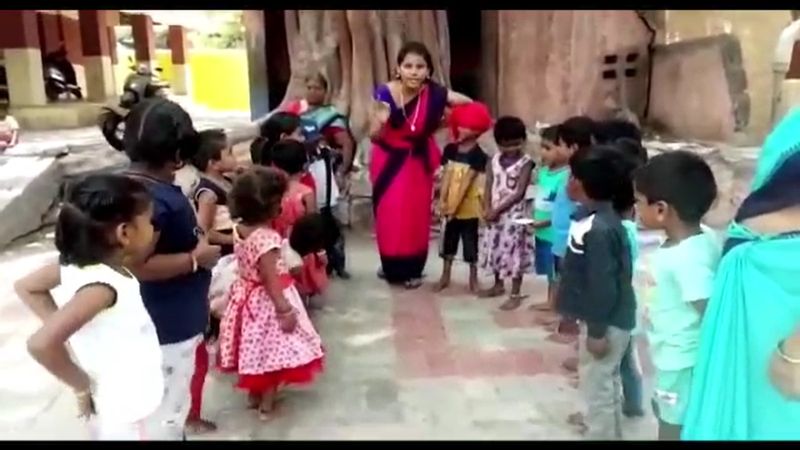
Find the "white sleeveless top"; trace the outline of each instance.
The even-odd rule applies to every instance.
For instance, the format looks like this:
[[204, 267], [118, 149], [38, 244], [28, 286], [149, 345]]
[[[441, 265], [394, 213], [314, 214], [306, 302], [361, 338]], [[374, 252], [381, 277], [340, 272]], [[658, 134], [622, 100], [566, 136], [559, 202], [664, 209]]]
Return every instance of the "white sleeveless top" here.
[[133, 276], [127, 277], [105, 265], [100, 264], [86, 267], [61, 266], [61, 286], [52, 294], [59, 309], [69, 302], [77, 291], [90, 284], [105, 284], [113, 288], [117, 295], [115, 304], [100, 313], [70, 337], [69, 342], [72, 352], [78, 363], [91, 377], [94, 383], [93, 396], [97, 413], [105, 422], [120, 423], [133, 423], [150, 415], [160, 406], [164, 393], [164, 378], [162, 370], [162, 355], [154, 325], [142, 301], [138, 282]]

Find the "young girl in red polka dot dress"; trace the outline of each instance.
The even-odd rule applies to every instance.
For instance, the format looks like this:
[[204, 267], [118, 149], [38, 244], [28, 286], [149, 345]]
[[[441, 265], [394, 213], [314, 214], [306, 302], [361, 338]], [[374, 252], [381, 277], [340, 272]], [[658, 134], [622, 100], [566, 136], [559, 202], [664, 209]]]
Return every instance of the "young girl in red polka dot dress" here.
[[270, 168], [254, 167], [238, 177], [229, 195], [230, 216], [240, 220], [234, 231], [235, 240], [234, 251], [238, 265], [238, 277], [230, 287], [228, 303], [221, 322], [219, 357], [221, 371], [239, 373], [238, 387], [248, 392], [250, 407], [257, 408], [262, 419], [269, 419], [274, 409], [276, 392], [283, 384], [310, 383], [323, 366], [323, 351], [320, 338], [309, 319], [292, 278], [281, 255], [282, 237], [267, 224], [279, 214], [281, 200], [287, 188], [288, 180], [282, 172]]

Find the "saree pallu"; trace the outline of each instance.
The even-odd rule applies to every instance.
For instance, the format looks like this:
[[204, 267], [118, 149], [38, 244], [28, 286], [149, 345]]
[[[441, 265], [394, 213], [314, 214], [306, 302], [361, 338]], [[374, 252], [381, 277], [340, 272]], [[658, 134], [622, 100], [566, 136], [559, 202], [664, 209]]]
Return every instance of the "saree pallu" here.
[[701, 328], [700, 346], [689, 403], [682, 434], [683, 440], [800, 440], [800, 402], [787, 399], [774, 387], [768, 375], [770, 361], [780, 340], [795, 333], [800, 322], [800, 225], [797, 231], [771, 235], [760, 234], [742, 225], [745, 220], [800, 205], [800, 110], [794, 110], [776, 128], [766, 140], [760, 156], [751, 194], [745, 199], [728, 231], [727, 242]]
[[428, 253], [431, 219], [431, 209], [434, 174], [440, 163], [441, 153], [432, 136], [440, 125], [447, 99], [447, 89], [430, 81], [416, 97], [405, 105], [398, 106], [393, 101], [387, 85], [381, 85], [376, 91], [376, 99], [390, 104], [390, 116], [377, 139], [373, 141], [370, 163], [370, 178], [373, 190], [373, 204], [378, 248], [386, 280], [391, 283], [402, 283], [422, 276]]

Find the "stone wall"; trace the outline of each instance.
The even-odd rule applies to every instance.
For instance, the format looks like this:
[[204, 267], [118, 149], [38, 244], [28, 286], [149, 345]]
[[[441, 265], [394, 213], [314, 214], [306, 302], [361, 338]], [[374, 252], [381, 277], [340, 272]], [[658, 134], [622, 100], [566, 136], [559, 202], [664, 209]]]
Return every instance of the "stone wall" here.
[[770, 104], [773, 81], [772, 76], [772, 59], [779, 34], [792, 20], [791, 11], [784, 10], [666, 10], [665, 25], [665, 40], [667, 44], [722, 34], [730, 34], [737, 37], [741, 43], [743, 66], [747, 75], [751, 105], [750, 119], [745, 131], [752, 142], [760, 142], [770, 129]]
[[[647, 87], [647, 45], [651, 37], [647, 28], [634, 10], [574, 11], [516, 11], [484, 11], [484, 50], [484, 59], [491, 59], [483, 65], [484, 89], [490, 102], [496, 102], [496, 113], [518, 115], [532, 127], [537, 121], [555, 123], [577, 114], [586, 114], [598, 119], [608, 117], [621, 109], [629, 108], [640, 117], [643, 112]], [[613, 78], [604, 77], [604, 72], [613, 72]], [[635, 54], [635, 61], [628, 61], [629, 56]]]
[[748, 82], [743, 66], [741, 48], [737, 37], [727, 34], [656, 46], [653, 58], [652, 88], [650, 98], [650, 110], [646, 122], [656, 131], [686, 139], [702, 139], [718, 141], [732, 141], [735, 132], [742, 130], [747, 126], [750, 116], [750, 101], [747, 90]]

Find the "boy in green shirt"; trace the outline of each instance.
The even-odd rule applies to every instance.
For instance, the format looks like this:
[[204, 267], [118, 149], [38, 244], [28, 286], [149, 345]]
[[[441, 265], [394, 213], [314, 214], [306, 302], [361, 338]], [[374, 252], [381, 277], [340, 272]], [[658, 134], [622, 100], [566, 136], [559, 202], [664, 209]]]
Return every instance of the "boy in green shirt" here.
[[710, 208], [717, 194], [715, 179], [710, 167], [697, 155], [682, 150], [653, 157], [635, 176], [636, 209], [642, 224], [647, 228], [664, 230], [668, 240], [654, 253], [652, 267], [655, 289], [645, 321], [656, 377], [653, 404], [659, 423], [659, 440], [679, 440], [690, 393], [693, 372], [699, 347], [700, 327], [706, 303], [711, 294], [714, 278], [721, 253], [720, 242], [712, 231], [701, 225], [701, 220]]
[[554, 293], [553, 287], [556, 273], [555, 260], [552, 250], [552, 245], [554, 232], [551, 221], [553, 202], [558, 191], [565, 186], [569, 178], [568, 157], [562, 152], [558, 152], [555, 148], [558, 125], [542, 129], [541, 136], [542, 167], [537, 173], [537, 186], [533, 212], [535, 235], [534, 263], [537, 274], [547, 276], [548, 284], [547, 303], [534, 305], [532, 309], [553, 311]]

